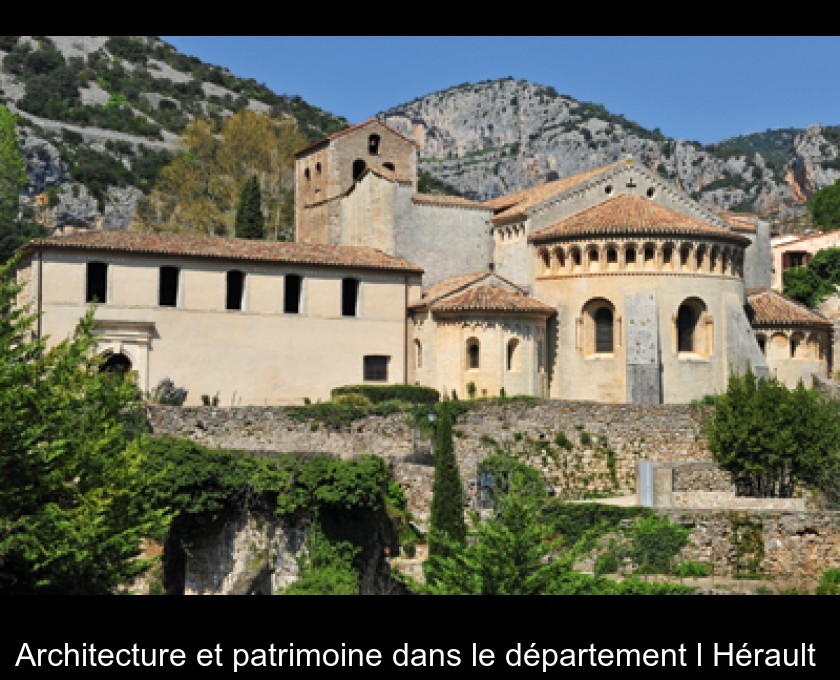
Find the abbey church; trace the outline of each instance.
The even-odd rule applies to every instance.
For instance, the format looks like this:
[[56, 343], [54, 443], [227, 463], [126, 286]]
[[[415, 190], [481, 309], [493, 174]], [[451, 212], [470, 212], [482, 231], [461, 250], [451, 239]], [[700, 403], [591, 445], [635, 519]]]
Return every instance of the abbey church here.
[[99, 347], [109, 365], [132, 370], [146, 392], [166, 377], [188, 390], [187, 405], [215, 400], [222, 405], [285, 404], [328, 398], [333, 386], [363, 383], [418, 383], [463, 396], [531, 395], [545, 398], [609, 402], [685, 403], [725, 389], [729, 375], [748, 368], [791, 384], [831, 372], [831, 324], [822, 316], [772, 290], [769, 224], [756, 217], [712, 213], [664, 179], [630, 158], [485, 202], [417, 193], [418, 144], [409, 137], [372, 118], [295, 153], [295, 243], [96, 230], [34, 240], [24, 247], [18, 274], [25, 302], [42, 313], [38, 331], [56, 341], [67, 335], [93, 301]]

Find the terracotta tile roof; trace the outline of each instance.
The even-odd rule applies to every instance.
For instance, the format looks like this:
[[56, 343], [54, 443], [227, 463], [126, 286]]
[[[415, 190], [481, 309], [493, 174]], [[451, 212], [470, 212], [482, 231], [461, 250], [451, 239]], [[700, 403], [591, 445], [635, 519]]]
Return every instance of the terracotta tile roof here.
[[535, 313], [549, 315], [557, 311], [554, 308], [520, 291], [513, 291], [494, 285], [483, 284], [471, 286], [463, 291], [431, 305], [431, 311], [438, 312], [474, 311], [517, 313]]
[[[819, 232], [819, 233], [804, 235], [789, 234], [781, 235], [771, 240], [771, 244], [773, 248], [780, 248], [822, 238], [826, 239], [832, 246], [825, 247], [840, 246], [840, 231], [836, 230], [835, 231]], [[793, 236], [794, 238], [788, 241], [780, 242], [779, 240], [786, 236]]]
[[734, 229], [738, 231], [754, 233], [757, 229], [755, 222], [761, 216], [751, 213], [741, 213], [729, 211], [718, 211], [716, 214], [730, 226]]
[[500, 212], [494, 217], [494, 221], [502, 222], [515, 217], [523, 216], [526, 210], [560, 192], [564, 191], [584, 182], [595, 176], [613, 168], [632, 161], [623, 160], [568, 177], [557, 180], [488, 201], [484, 205]]
[[746, 304], [748, 316], [752, 325], [757, 326], [782, 326], [791, 325], [822, 326], [832, 327], [832, 323], [824, 316], [802, 304], [785, 296], [774, 290], [767, 288], [746, 290], [747, 300]]
[[395, 130], [376, 118], [372, 117], [358, 124], [347, 127], [317, 141], [312, 143], [305, 147], [294, 152], [293, 156], [297, 157], [302, 154], [335, 139], [374, 123], [380, 125], [399, 137], [417, 147], [417, 143], [413, 140]]
[[64, 250], [86, 250], [170, 256], [176, 256], [272, 263], [288, 263], [309, 265], [340, 266], [413, 272], [423, 272], [422, 268], [373, 248], [225, 238], [202, 235], [185, 235], [166, 233], [142, 233], [119, 230], [92, 230], [78, 233], [32, 240], [22, 250], [30, 251], [40, 247]]
[[682, 234], [708, 236], [735, 242], [745, 245], [751, 243], [746, 237], [667, 208], [647, 198], [623, 194], [619, 194], [529, 236], [529, 242], [538, 243], [558, 238], [583, 235], [664, 234]]
[[422, 297], [411, 304], [409, 308], [420, 308], [425, 307], [438, 300], [457, 291], [461, 290], [474, 283], [490, 276], [491, 272], [480, 272], [474, 273], [457, 275], [444, 280], [430, 286], [423, 291]]
[[412, 198], [413, 202], [419, 204], [432, 205], [451, 206], [476, 209], [488, 210], [487, 204], [470, 200], [462, 197], [415, 193]]

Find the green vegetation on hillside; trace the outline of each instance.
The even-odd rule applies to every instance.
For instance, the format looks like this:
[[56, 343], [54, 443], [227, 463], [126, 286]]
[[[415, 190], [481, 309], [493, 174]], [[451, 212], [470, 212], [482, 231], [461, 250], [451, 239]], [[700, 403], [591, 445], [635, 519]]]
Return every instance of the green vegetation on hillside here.
[[836, 180], [834, 184], [826, 186], [819, 190], [814, 195], [808, 202], [806, 206], [813, 219], [813, 223], [821, 229], [825, 231], [830, 231], [840, 229], [840, 180]]

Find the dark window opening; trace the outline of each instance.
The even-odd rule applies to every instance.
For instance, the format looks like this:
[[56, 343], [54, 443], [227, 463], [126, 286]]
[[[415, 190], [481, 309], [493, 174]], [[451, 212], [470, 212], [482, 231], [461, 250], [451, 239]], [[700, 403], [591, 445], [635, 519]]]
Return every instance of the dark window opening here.
[[380, 136], [377, 134], [373, 134], [369, 136], [369, 153], [372, 155], [378, 155], [380, 146]]
[[283, 309], [284, 313], [296, 314], [300, 313], [301, 305], [302, 277], [294, 274], [288, 274], [285, 276], [284, 297], [284, 305]]
[[607, 260], [608, 264], [616, 264], [618, 261], [618, 256], [617, 251], [614, 247], [607, 248]]
[[394, 172], [395, 171], [395, 167], [394, 163], [388, 162], [382, 163], [384, 168], [392, 172]]
[[757, 340], [760, 350], [763, 355], [766, 355], [766, 338], [763, 336], [757, 336]]
[[690, 305], [682, 304], [678, 311], [677, 321], [678, 343], [678, 352], [693, 352], [695, 344], [695, 330], [698, 319], [698, 314]]
[[644, 261], [647, 263], [652, 263], [655, 258], [655, 251], [653, 247], [647, 246], [644, 250]]
[[636, 250], [632, 247], [628, 247], [625, 251], [625, 264], [634, 264], [636, 261]]
[[663, 264], [668, 265], [671, 263], [673, 251], [673, 249], [669, 246], [664, 247], [662, 252]]
[[363, 369], [364, 381], [388, 381], [388, 368], [389, 356], [373, 355], [363, 357]]
[[581, 251], [575, 247], [571, 252], [573, 264], [575, 267], [579, 267], [581, 264]]
[[322, 167], [320, 162], [317, 162], [316, 165], [316, 171], [318, 175], [321, 175], [322, 173]]
[[106, 263], [94, 262], [88, 262], [87, 269], [86, 302], [94, 302], [105, 303], [107, 299], [107, 282], [108, 266]]
[[478, 369], [480, 364], [480, 346], [478, 340], [474, 339], [468, 341], [467, 346], [467, 365], [469, 369]]
[[100, 366], [100, 372], [107, 372], [119, 374], [124, 374], [129, 372], [132, 367], [131, 361], [122, 353], [108, 353], [103, 357], [104, 361]]
[[353, 317], [357, 316], [359, 284], [359, 280], [352, 278], [346, 278], [342, 280], [342, 297], [341, 302], [342, 316]]
[[600, 307], [595, 313], [594, 317], [595, 327], [595, 353], [612, 353], [613, 349], [613, 315], [612, 310], [606, 307]]
[[243, 306], [245, 275], [242, 271], [231, 270], [227, 272], [227, 284], [226, 309], [231, 310], [242, 310]]
[[790, 268], [797, 268], [807, 266], [809, 258], [809, 253], [800, 251], [792, 251], [783, 254], [783, 270]]
[[177, 307], [177, 303], [179, 279], [179, 268], [170, 266], [164, 266], [160, 268], [159, 293], [159, 306]]
[[306, 180], [310, 180], [311, 178], [310, 169], [308, 168], [307, 167], [304, 171], [304, 176]]
[[354, 181], [359, 179], [366, 169], [366, 163], [362, 160], [358, 159], [353, 162], [352, 169], [352, 177]]

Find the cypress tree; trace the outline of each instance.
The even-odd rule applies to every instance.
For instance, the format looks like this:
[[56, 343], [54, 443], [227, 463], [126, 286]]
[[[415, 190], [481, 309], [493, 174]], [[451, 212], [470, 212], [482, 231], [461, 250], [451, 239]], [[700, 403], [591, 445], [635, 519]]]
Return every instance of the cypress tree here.
[[429, 540], [429, 558], [442, 558], [453, 554], [454, 550], [466, 543], [466, 526], [464, 518], [465, 503], [462, 484], [455, 455], [452, 434], [453, 417], [446, 404], [440, 403], [438, 410], [439, 416], [436, 430], [435, 471], [431, 509]]
[[258, 239], [264, 238], [264, 217], [262, 212], [260, 187], [256, 176], [252, 175], [244, 184], [237, 209], [235, 224], [235, 236], [239, 238]]

